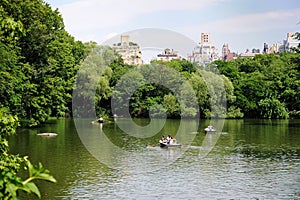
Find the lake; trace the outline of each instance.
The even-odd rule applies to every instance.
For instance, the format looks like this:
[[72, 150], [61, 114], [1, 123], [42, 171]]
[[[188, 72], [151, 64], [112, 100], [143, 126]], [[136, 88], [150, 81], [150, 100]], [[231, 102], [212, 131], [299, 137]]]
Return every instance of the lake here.
[[[29, 156], [30, 160], [35, 164], [41, 162], [57, 180], [56, 184], [45, 182], [38, 182], [43, 199], [168, 199], [300, 199], [300, 120], [226, 120], [218, 121], [200, 120], [199, 124], [192, 120], [161, 120], [135, 119], [133, 126], [131, 120], [118, 118], [116, 122], [112, 121], [103, 125], [91, 124], [91, 120], [78, 120], [66, 119], [52, 120], [41, 127], [32, 129], [19, 129], [16, 135], [9, 138], [11, 152]], [[162, 135], [172, 135], [182, 144], [182, 148], [159, 148], [158, 141]], [[203, 130], [210, 124], [218, 127], [218, 133], [205, 134]], [[59, 134], [55, 137], [41, 137], [36, 134], [44, 132], [53, 132]], [[38, 199], [33, 196], [23, 196], [23, 199]]]

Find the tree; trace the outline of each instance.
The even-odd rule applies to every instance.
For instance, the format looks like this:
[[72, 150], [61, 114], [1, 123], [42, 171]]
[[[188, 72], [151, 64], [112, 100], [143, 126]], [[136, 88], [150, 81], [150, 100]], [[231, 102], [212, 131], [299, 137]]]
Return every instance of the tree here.
[[93, 117], [94, 111], [96, 106], [96, 115], [106, 114], [108, 107], [102, 105], [103, 101], [108, 101], [112, 94], [112, 87], [110, 81], [114, 81], [113, 69], [109, 67], [117, 58], [116, 54], [110, 47], [106, 46], [99, 46], [93, 43], [87, 43], [86, 46], [89, 52], [89, 54], [85, 60], [81, 63], [76, 77], [76, 83], [72, 98], [73, 103], [77, 105], [73, 108], [74, 113], [72, 114], [76, 117]]
[[186, 118], [195, 118], [199, 111], [197, 99], [193, 89], [191, 85], [187, 82], [184, 82], [180, 88], [180, 91], [179, 102], [181, 110], [181, 117]]
[[64, 25], [62, 17], [57, 10], [53, 11], [49, 5], [40, 0], [27, 0], [23, 1], [15, 0], [2, 0], [0, 7], [0, 18], [1, 22], [0, 29], [0, 55], [6, 58], [2, 61], [1, 72], [4, 77], [0, 80], [4, 86], [0, 88], [0, 94], [3, 99], [3, 106], [9, 107], [12, 113], [17, 114], [22, 121], [27, 120], [30, 126], [39, 124], [46, 121], [51, 116], [62, 116], [70, 110], [71, 95], [75, 78], [80, 61], [85, 57], [85, 50], [83, 44], [77, 41], [64, 30]]
[[175, 96], [171, 93], [168, 94], [164, 96], [163, 105], [166, 110], [167, 114], [168, 117], [171, 118], [178, 118], [180, 115], [180, 106]]
[[268, 119], [275, 118], [281, 118], [285, 119], [288, 118], [288, 113], [286, 109], [284, 104], [282, 103], [277, 99], [271, 99], [267, 98], [259, 101], [258, 105], [261, 112], [260, 111], [260, 116], [263, 118], [270, 118]]
[[144, 108], [143, 109], [143, 104], [141, 101], [142, 93], [142, 89], [138, 89], [144, 85], [145, 85], [145, 80], [143, 76], [139, 71], [135, 70], [131, 70], [131, 71], [123, 75], [122, 77], [117, 84], [114, 89], [113, 95], [112, 104], [113, 113], [118, 115], [120, 116], [124, 116], [129, 117], [127, 113], [129, 112], [132, 115], [140, 115], [142, 112]]
[[299, 75], [300, 53], [281, 53], [280, 55], [270, 54], [262, 55], [258, 55], [253, 58], [242, 59], [242, 58], [228, 62], [222, 61], [217, 61], [220, 72], [226, 75], [232, 82], [234, 89], [234, 96], [236, 96], [236, 101], [232, 102], [231, 105], [242, 111], [246, 117], [279, 118], [286, 118], [290, 111], [293, 117], [299, 117], [297, 113], [300, 110], [299, 103]]
[[191, 77], [189, 80], [194, 90], [196, 96], [198, 100], [198, 102], [200, 114], [201, 117], [206, 117], [205, 114], [210, 108], [209, 101], [208, 87], [207, 86], [201, 75], [201, 73], [197, 72], [196, 73], [192, 73]]

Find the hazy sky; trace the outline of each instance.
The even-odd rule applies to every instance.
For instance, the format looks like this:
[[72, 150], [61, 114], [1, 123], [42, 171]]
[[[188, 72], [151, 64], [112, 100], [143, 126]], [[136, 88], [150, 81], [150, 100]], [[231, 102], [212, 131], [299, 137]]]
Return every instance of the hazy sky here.
[[146, 28], [157, 28], [175, 31], [188, 37], [198, 43], [200, 39], [201, 32], [207, 32], [211, 33], [211, 39], [220, 52], [221, 48], [224, 43], [228, 43], [231, 51], [239, 52], [243, 52], [247, 49], [257, 48], [262, 49], [264, 41], [271, 45], [276, 42], [282, 42], [286, 37], [287, 32], [300, 32], [300, 0], [45, 0], [54, 8], [58, 8], [62, 15], [68, 32], [78, 40], [85, 41], [95, 41], [99, 44], [112, 36], [137, 29]]

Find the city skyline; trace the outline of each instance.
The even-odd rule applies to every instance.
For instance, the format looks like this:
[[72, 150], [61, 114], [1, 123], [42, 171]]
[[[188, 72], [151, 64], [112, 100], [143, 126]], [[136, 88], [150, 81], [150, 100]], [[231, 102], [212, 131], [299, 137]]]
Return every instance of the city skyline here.
[[[103, 45], [111, 46], [123, 59], [125, 63], [135, 65], [147, 64], [152, 60], [170, 61], [173, 59], [186, 59], [193, 63], [197, 63], [201, 65], [205, 65], [216, 60], [232, 60], [238, 57], [242, 57], [246, 58], [253, 57], [258, 54], [266, 54], [273, 53], [278, 54], [282, 52], [286, 52], [293, 51], [293, 48], [297, 48], [300, 43], [295, 37], [294, 33], [287, 33], [287, 36], [283, 43], [275, 43], [269, 46], [267, 43], [264, 43], [264, 47], [262, 50], [254, 48], [251, 50], [247, 48], [245, 52], [239, 53], [231, 51], [228, 44], [223, 44], [220, 55], [219, 56], [217, 49], [211, 41], [210, 33], [201, 33], [201, 40], [198, 44], [181, 35], [176, 35], [179, 33], [157, 29], [140, 29], [124, 34], [118, 35], [106, 41]], [[153, 44], [153, 39], [157, 47], [147, 47], [151, 44]], [[133, 35], [136, 40], [132, 40], [131, 36]], [[176, 46], [181, 50], [177, 51]]]
[[239, 53], [243, 52], [247, 49], [262, 49], [264, 43], [273, 44], [273, 43], [282, 42], [288, 32], [296, 32], [300, 30], [300, 2], [296, 0], [289, 0], [285, 1], [277, 0], [267, 0], [263, 1], [255, 0], [251, 1], [229, 0], [204, 0], [172, 1], [168, 0], [162, 1], [155, 0], [151, 1], [140, 1], [134, 0], [130, 1], [110, 0], [46, 0], [54, 9], [58, 8], [64, 19], [66, 30], [78, 40], [85, 42], [90, 41], [95, 41], [99, 44], [118, 34], [136, 29], [145, 28], [160, 28], [175, 31], [188, 37], [199, 44], [202, 32], [207, 32], [211, 34], [212, 41], [215, 45], [220, 53], [223, 44], [228, 44], [231, 50]]

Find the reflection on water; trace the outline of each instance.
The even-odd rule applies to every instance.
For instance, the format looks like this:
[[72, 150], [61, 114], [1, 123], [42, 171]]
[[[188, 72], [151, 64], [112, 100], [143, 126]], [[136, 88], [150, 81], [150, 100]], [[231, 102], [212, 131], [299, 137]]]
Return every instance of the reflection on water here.
[[[197, 130], [191, 130], [195, 124], [187, 121], [180, 131], [186, 133], [177, 135], [176, 139], [183, 144], [183, 148], [162, 149], [156, 145], [162, 134], [176, 134], [179, 126], [179, 120], [168, 120], [160, 131], [145, 138], [139, 138], [126, 134], [113, 123], [98, 126], [83, 121], [81, 129], [86, 131], [87, 136], [79, 136], [72, 120], [58, 120], [37, 129], [25, 129], [19, 130], [17, 135], [10, 138], [12, 152], [28, 155], [33, 162], [41, 161], [58, 180], [58, 184], [44, 183], [39, 183], [44, 200], [45, 199], [176, 199], [300, 199], [300, 120], [226, 120], [223, 129], [218, 134], [218, 138], [214, 135], [205, 135], [203, 129], [211, 122], [202, 120]], [[54, 138], [46, 138], [35, 136], [41, 132], [57, 132], [58, 136]], [[147, 120], [137, 120], [138, 124], [148, 123]], [[211, 144], [216, 142], [214, 148], [209, 148]], [[83, 144], [90, 145], [87, 150]], [[206, 151], [210, 151], [207, 155], [203, 156]], [[107, 142], [114, 144], [113, 148]], [[96, 159], [91, 153], [96, 153]]]

